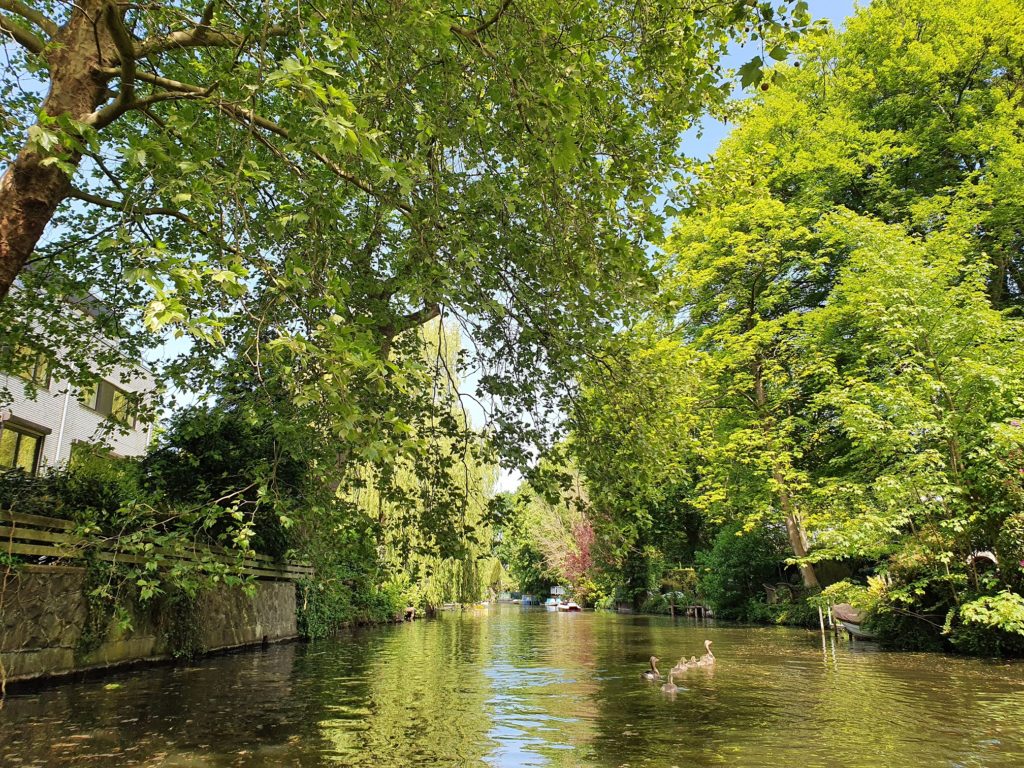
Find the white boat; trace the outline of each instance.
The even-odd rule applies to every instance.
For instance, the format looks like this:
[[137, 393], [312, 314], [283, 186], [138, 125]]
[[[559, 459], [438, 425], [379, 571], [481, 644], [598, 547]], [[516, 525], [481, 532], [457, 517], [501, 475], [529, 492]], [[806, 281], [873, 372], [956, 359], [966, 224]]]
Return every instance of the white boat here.
[[557, 610], [563, 612], [580, 612], [582, 609], [576, 602], [572, 601], [567, 602], [558, 604]]

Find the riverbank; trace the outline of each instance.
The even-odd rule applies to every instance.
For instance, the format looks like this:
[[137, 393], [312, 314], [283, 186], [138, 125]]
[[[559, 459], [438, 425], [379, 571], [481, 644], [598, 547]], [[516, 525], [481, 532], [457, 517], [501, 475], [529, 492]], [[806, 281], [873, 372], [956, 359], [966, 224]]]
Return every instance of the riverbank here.
[[0, 619], [0, 659], [7, 684], [39, 678], [60, 677], [143, 662], [152, 662], [181, 657], [184, 644], [191, 653], [207, 653], [297, 639], [295, 588], [291, 582], [256, 580], [250, 594], [240, 586], [223, 585], [200, 592], [189, 604], [187, 615], [175, 610], [176, 606], [160, 604], [144, 609], [137, 606], [130, 613], [130, 625], [114, 613], [98, 614], [89, 599], [87, 568], [74, 566], [22, 565], [4, 577], [3, 609]]

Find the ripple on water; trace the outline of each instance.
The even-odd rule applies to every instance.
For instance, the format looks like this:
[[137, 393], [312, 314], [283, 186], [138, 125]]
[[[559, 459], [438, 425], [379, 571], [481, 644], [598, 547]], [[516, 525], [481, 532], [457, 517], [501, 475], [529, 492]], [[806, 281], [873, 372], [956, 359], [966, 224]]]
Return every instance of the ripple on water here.
[[[142, 670], [10, 696], [0, 716], [0, 765], [93, 766], [371, 766], [375, 768], [406, 766], [646, 766], [653, 768], [720, 766], [953, 766], [999, 768], [1024, 765], [1024, 667], [927, 654], [891, 654], [830, 639], [823, 653], [819, 634], [780, 629], [706, 626], [651, 617], [553, 613], [502, 607], [425, 622], [368, 630], [327, 642], [273, 647], [264, 651], [212, 658], [196, 666]], [[667, 661], [702, 653], [705, 638], [714, 640], [718, 666], [680, 674], [677, 694], [666, 694], [637, 675], [653, 652]]]

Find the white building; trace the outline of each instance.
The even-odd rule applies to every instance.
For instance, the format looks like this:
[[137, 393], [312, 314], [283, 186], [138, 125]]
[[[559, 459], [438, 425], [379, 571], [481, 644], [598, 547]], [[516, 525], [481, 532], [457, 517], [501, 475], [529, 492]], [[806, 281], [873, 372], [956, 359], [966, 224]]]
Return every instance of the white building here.
[[[132, 404], [136, 399], [133, 393], [146, 393], [154, 390], [154, 378], [147, 372], [132, 374], [128, 369], [116, 369], [97, 379], [90, 391], [77, 394], [67, 381], [52, 380], [45, 356], [39, 354], [33, 363], [17, 373], [0, 372], [0, 392], [7, 391], [10, 402], [0, 406], [0, 470], [17, 467], [35, 473], [44, 468], [62, 465], [69, 459], [75, 445], [83, 443], [103, 443], [117, 456], [139, 456], [145, 454], [152, 434], [152, 423], [139, 419]], [[26, 393], [26, 381], [35, 382], [37, 395], [31, 400]]]

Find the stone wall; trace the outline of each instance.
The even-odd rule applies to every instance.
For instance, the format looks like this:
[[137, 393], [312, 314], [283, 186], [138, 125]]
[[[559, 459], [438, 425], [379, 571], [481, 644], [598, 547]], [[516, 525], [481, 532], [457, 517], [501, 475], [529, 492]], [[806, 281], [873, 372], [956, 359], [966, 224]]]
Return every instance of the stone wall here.
[[[157, 627], [159, 618], [146, 612], [133, 616], [132, 629], [123, 631], [113, 619], [108, 626], [105, 639], [96, 650], [83, 657], [75, 657], [86, 619], [87, 609], [83, 587], [86, 573], [83, 568], [27, 565], [9, 574], [0, 599], [0, 656], [8, 681], [56, 675], [132, 662], [168, 658], [169, 650]], [[198, 600], [200, 639], [203, 650], [212, 651], [260, 643], [265, 639], [271, 642], [297, 637], [294, 584], [287, 582], [259, 581], [255, 596], [249, 597], [241, 588], [224, 586], [201, 594]]]

